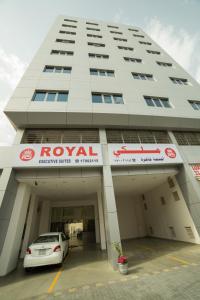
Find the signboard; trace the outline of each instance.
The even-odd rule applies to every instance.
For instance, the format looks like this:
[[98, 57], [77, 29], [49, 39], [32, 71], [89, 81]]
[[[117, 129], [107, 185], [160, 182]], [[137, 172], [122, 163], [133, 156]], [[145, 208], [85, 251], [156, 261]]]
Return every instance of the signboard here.
[[182, 160], [178, 151], [175, 145], [171, 144], [109, 144], [108, 146], [109, 156], [109, 160], [111, 165], [145, 165], [166, 164], [173, 164], [182, 163]]
[[16, 167], [53, 167], [79, 166], [98, 166], [102, 165], [102, 153], [100, 144], [21, 144], [16, 147], [16, 157], [13, 166]]
[[192, 165], [191, 168], [192, 166], [193, 173], [195, 177], [200, 177], [200, 165]]

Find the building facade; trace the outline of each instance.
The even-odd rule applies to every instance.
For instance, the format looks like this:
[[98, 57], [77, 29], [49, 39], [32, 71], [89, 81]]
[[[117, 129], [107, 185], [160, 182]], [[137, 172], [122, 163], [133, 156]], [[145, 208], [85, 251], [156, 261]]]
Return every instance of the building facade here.
[[16, 136], [12, 147], [0, 147], [0, 275], [4, 276], [15, 268], [19, 257], [23, 257], [29, 243], [41, 233], [63, 229], [67, 224], [82, 223], [86, 230], [95, 232], [95, 241], [101, 249], [107, 251], [109, 261], [115, 266], [116, 254], [112, 243], [128, 239], [149, 236], [195, 243], [200, 243], [200, 187], [198, 179], [200, 178], [200, 85], [188, 74], [140, 28], [120, 24], [60, 16], [56, 20], [18, 85], [5, 109], [5, 113], [16, 129]]

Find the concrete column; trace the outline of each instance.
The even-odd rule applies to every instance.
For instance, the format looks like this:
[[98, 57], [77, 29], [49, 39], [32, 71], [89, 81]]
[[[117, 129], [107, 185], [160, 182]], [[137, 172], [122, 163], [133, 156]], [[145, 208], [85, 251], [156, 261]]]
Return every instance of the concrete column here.
[[23, 183], [20, 183], [18, 186], [17, 192], [12, 212], [9, 225], [6, 236], [1, 255], [0, 260], [0, 277], [5, 275], [14, 269], [17, 265], [22, 236], [29, 201], [30, 197], [30, 187]]
[[100, 235], [99, 226], [99, 222], [98, 207], [96, 201], [95, 202], [94, 208], [95, 218], [95, 233], [96, 243], [99, 244], [100, 242]]
[[23, 136], [25, 130], [23, 129], [17, 129], [17, 130], [13, 144], [13, 145], [17, 145], [21, 143]]
[[105, 231], [104, 216], [103, 207], [102, 192], [100, 191], [99, 190], [97, 194], [98, 200], [98, 210], [99, 220], [100, 236], [100, 242], [101, 250], [106, 250], [106, 236]]
[[50, 201], [48, 200], [43, 200], [42, 203], [41, 213], [40, 217], [39, 234], [42, 234], [47, 232], [51, 229], [49, 228], [50, 222]]
[[118, 219], [114, 189], [112, 176], [111, 167], [109, 163], [108, 152], [108, 148], [107, 143], [106, 134], [105, 130], [100, 130], [100, 141], [102, 145], [103, 155], [103, 159], [104, 163], [103, 168], [103, 192], [104, 208], [105, 222], [106, 234], [107, 244], [108, 258], [114, 269], [116, 269], [117, 265], [117, 259], [118, 255], [116, 251], [113, 246], [113, 242], [118, 243], [121, 248], [121, 241], [119, 227]]
[[27, 218], [26, 227], [26, 228], [22, 245], [21, 249], [20, 258], [23, 258], [25, 255], [27, 247], [28, 247], [30, 234], [31, 230], [32, 221], [33, 221], [35, 207], [37, 203], [36, 202], [36, 195], [34, 195], [32, 194], [29, 206], [29, 210]]
[[10, 178], [11, 180], [13, 173], [12, 175], [13, 171], [12, 173], [12, 168], [4, 168], [0, 176], [0, 208], [1, 206], [2, 205], [5, 193], [9, 184]]

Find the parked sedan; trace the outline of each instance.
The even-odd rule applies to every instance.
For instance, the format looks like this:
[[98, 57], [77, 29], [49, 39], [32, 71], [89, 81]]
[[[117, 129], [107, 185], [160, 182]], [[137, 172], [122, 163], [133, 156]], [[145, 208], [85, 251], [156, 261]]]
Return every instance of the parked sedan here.
[[63, 261], [69, 249], [69, 237], [68, 237], [63, 233], [59, 232], [55, 232], [53, 233], [48, 233], [40, 235], [27, 249], [26, 254], [24, 260], [24, 266], [25, 270], [28, 270], [29, 268], [41, 266], [58, 264], [62, 264]]

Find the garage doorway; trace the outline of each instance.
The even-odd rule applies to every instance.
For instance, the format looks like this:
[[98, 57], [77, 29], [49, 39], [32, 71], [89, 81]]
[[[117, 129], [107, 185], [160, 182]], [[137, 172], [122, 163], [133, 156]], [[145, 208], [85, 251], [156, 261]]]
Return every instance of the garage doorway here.
[[70, 244], [71, 248], [80, 246], [93, 244], [96, 242], [95, 223], [95, 213], [94, 206], [72, 206], [68, 207], [51, 207], [51, 219], [50, 232], [56, 232], [61, 231], [70, 237]]
[[126, 240], [150, 237], [200, 244], [200, 240], [199, 236], [176, 178], [178, 170], [172, 169], [170, 170], [161, 168], [153, 169], [143, 170], [139, 169], [129, 175], [123, 174], [113, 176], [117, 208], [121, 240]]

